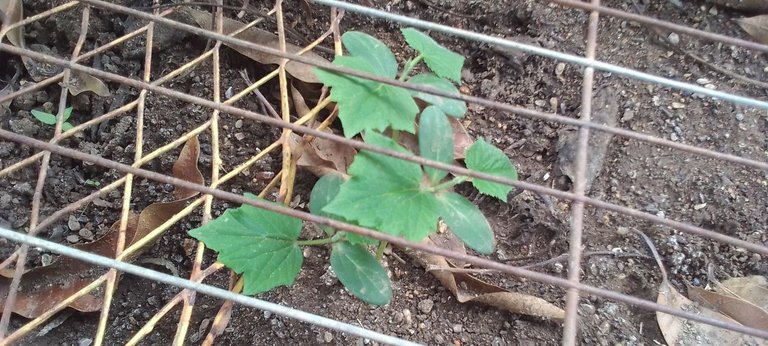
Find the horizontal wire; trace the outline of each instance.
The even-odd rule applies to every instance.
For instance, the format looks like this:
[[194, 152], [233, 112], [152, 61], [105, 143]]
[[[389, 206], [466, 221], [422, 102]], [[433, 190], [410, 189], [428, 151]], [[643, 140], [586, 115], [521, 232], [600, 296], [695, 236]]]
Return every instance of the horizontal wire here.
[[[143, 12], [96, 0], [80, 0], [96, 6], [154, 21], [173, 28], [230, 44], [258, 51], [329, 70], [421, 92], [477, 104], [487, 107], [541, 120], [562, 123], [568, 125], [586, 127], [624, 137], [717, 159], [740, 164], [764, 170], [768, 168], [768, 163], [761, 161], [718, 152], [657, 137], [633, 131], [567, 117], [551, 113], [546, 113], [490, 100], [484, 98], [452, 93], [430, 87], [377, 76], [352, 69], [340, 67], [327, 62], [292, 54], [207, 30]], [[38, 58], [42, 60], [44, 55], [27, 50], [20, 50], [6, 44], [2, 49], [22, 55]], [[56, 64], [64, 64], [70, 68], [74, 68], [67, 60], [44, 60]], [[518, 44], [511, 41], [504, 41], [511, 44]]]
[[0, 237], [52, 251], [68, 257], [77, 259], [100, 266], [113, 268], [122, 272], [194, 291], [222, 299], [229, 300], [242, 305], [252, 307], [323, 327], [354, 335], [387, 344], [398, 345], [419, 345], [419, 344], [391, 336], [379, 333], [366, 328], [353, 325], [307, 312], [236, 293], [216, 287], [163, 273], [106, 257], [97, 255], [0, 227]]
[[[595, 199], [530, 183], [509, 179], [494, 175], [474, 171], [458, 166], [426, 159], [422, 157], [376, 146], [330, 133], [295, 124], [290, 123], [261, 114], [194, 96], [181, 92], [156, 85], [95, 69], [43, 54], [0, 43], [0, 51], [4, 50], [16, 54], [29, 56], [43, 61], [62, 65], [68, 68], [84, 72], [97, 77], [111, 80], [140, 89], [146, 89], [152, 91], [187, 102], [219, 110], [224, 113], [241, 116], [256, 120], [272, 126], [283, 128], [344, 144], [358, 149], [371, 151], [447, 171], [457, 175], [462, 175], [516, 187], [569, 200], [578, 201], [600, 208], [639, 218], [686, 232], [729, 244], [762, 254], [768, 255], [768, 247], [752, 243], [723, 234], [711, 231], [686, 223], [667, 219], [631, 208], [621, 206]], [[13, 136], [15, 141], [24, 141], [30, 138], [4, 131], [4, 136]]]
[[254, 200], [241, 195], [197, 184], [184, 180], [112, 161], [98, 156], [87, 154], [71, 149], [48, 143], [0, 129], [0, 137], [33, 147], [86, 162], [90, 162], [104, 167], [131, 174], [161, 183], [165, 183], [211, 195], [217, 198], [241, 204], [245, 204], [311, 222], [354, 233], [418, 251], [422, 251], [454, 259], [485, 268], [494, 269], [498, 271], [565, 288], [577, 289], [585, 293], [600, 296], [629, 304], [641, 308], [660, 312], [762, 338], [768, 339], [768, 331], [749, 327], [697, 314], [607, 289], [599, 288], [581, 283], [575, 283], [568, 280], [470, 255], [439, 247], [411, 241], [382, 232], [293, 209], [263, 200]]
[[522, 51], [558, 60], [593, 68], [626, 76], [639, 80], [661, 85], [693, 93], [697, 93], [757, 108], [768, 109], [768, 102], [762, 101], [752, 98], [715, 90], [692, 84], [674, 80], [608, 63], [556, 51], [537, 46], [525, 44], [501, 38], [418, 19], [379, 10], [363, 6], [335, 0], [314, 0], [318, 3], [362, 14], [408, 25], [427, 30], [441, 32], [445, 34], [470, 40]]

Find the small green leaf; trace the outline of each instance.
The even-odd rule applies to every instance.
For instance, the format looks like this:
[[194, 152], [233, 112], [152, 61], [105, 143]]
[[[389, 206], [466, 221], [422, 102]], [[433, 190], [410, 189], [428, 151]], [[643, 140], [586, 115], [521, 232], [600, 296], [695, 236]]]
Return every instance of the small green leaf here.
[[[420, 156], [443, 163], [450, 164], [453, 160], [454, 149], [452, 128], [444, 113], [438, 108], [434, 106], [430, 106], [423, 111], [420, 117], [419, 126], [419, 150]], [[437, 183], [447, 175], [446, 171], [424, 166], [424, 170], [433, 185]]]
[[484, 254], [492, 254], [494, 246], [494, 235], [489, 223], [482, 213], [477, 207], [462, 196], [453, 192], [446, 192], [438, 195], [438, 199], [441, 203], [441, 209], [440, 214], [443, 220], [453, 233], [468, 246], [478, 252]]
[[464, 57], [442, 46], [427, 35], [413, 28], [406, 28], [401, 30], [408, 44], [424, 56], [425, 61], [431, 70], [441, 77], [447, 78], [459, 83], [461, 79], [461, 70], [464, 63]]
[[[388, 127], [397, 130], [401, 130], [411, 133], [415, 132], [414, 122], [419, 109], [409, 92], [404, 89], [350, 76], [342, 75], [319, 69], [314, 69], [315, 73], [323, 83], [331, 88], [331, 99], [339, 105], [339, 117], [342, 122], [345, 136], [349, 138], [367, 130], [383, 131]], [[377, 67], [364, 57], [340, 56], [334, 60], [334, 64], [370, 73], [376, 73]]]
[[370, 304], [379, 305], [383, 305], [389, 303], [392, 297], [392, 287], [386, 271], [371, 253], [366, 250], [363, 246], [355, 245], [345, 242], [340, 242], [333, 245], [330, 259], [331, 265], [338, 278], [351, 293], [362, 300]]
[[354, 31], [348, 31], [342, 35], [342, 41], [345, 47], [349, 52], [351, 56], [360, 57], [368, 61], [371, 65], [375, 67], [371, 72], [382, 77], [394, 78], [397, 73], [398, 66], [394, 55], [388, 47], [379, 40], [365, 33]]
[[[310, 195], [309, 208], [310, 212], [316, 215], [337, 219], [341, 218], [323, 211], [322, 209], [336, 197], [340, 189], [345, 180], [340, 174], [326, 174], [317, 181]], [[378, 240], [352, 233], [345, 232], [346, 239], [351, 243], [358, 244], [374, 245], [378, 244]], [[318, 225], [327, 235], [331, 236], [339, 230], [325, 225]]]
[[73, 107], [66, 107], [63, 113], [63, 120], [65, 121], [69, 119], [72, 113]]
[[52, 114], [45, 112], [37, 110], [31, 110], [31, 114], [38, 120], [43, 123], [49, 125], [55, 125], [56, 121], [56, 116]]
[[[218, 260], [234, 271], [243, 274], [244, 282], [244, 293], [249, 295], [264, 292], [281, 285], [292, 285], [300, 269], [303, 259], [302, 253], [296, 242], [300, 233], [302, 222], [298, 219], [245, 204], [235, 209], [228, 209], [219, 217], [198, 228], [188, 231], [191, 236], [203, 242], [210, 248], [218, 252]], [[256, 198], [250, 194], [245, 194], [249, 198]]]
[[[466, 150], [465, 155], [465, 163], [468, 169], [489, 174], [495, 175], [513, 180], [517, 180], [517, 173], [515, 168], [504, 152], [492, 145], [486, 142], [481, 138]], [[506, 202], [508, 194], [513, 187], [479, 179], [473, 179], [472, 183], [481, 193], [488, 194]]]
[[[383, 232], [415, 241], [421, 240], [436, 229], [438, 216], [438, 203], [433, 193], [422, 189], [423, 172], [418, 164], [367, 151], [362, 151], [356, 155], [348, 171], [352, 177], [341, 186], [341, 190], [335, 199], [322, 210], [353, 221], [362, 226], [376, 229]], [[373, 131], [365, 134], [365, 142], [378, 146], [406, 153], [409, 152], [391, 140]]]
[[[413, 96], [433, 105], [439, 108], [448, 115], [458, 118], [462, 118], [468, 109], [465, 102], [426, 93], [410, 90]], [[451, 82], [446, 79], [438, 77], [435, 74], [428, 73], [412, 76], [407, 82], [431, 87], [455, 94], [459, 94], [458, 90]]]
[[71, 123], [67, 122], [64, 122], [62, 125], [62, 132], [65, 132], [72, 129], [74, 127]]

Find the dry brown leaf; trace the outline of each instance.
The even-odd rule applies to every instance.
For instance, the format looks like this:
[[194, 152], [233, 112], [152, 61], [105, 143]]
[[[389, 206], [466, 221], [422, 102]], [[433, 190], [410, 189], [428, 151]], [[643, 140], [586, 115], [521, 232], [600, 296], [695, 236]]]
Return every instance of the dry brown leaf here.
[[[30, 270], [24, 274], [13, 312], [28, 318], [35, 318], [89, 284], [95, 279], [106, 273], [106, 269], [81, 261], [62, 256], [51, 265]], [[130, 215], [126, 232], [126, 243], [130, 245], [145, 237], [148, 233], [166, 221], [185, 206], [190, 198], [198, 194], [198, 192], [181, 188], [177, 188], [174, 194], [176, 199], [170, 202], [151, 204], [139, 214]], [[175, 177], [199, 184], [205, 183], [197, 166], [200, 150], [196, 136], [187, 142], [173, 168], [173, 173]], [[107, 234], [95, 241], [87, 244], [73, 245], [75, 248], [102, 256], [114, 258], [118, 236], [119, 222], [115, 222]], [[83, 312], [98, 311], [102, 306], [102, 289], [97, 289], [73, 302], [70, 307]], [[0, 296], [4, 296], [7, 292], [11, 279], [0, 278]], [[129, 261], [135, 258], [141, 251], [124, 260]]]
[[768, 330], [768, 311], [765, 310], [758, 306], [738, 297], [723, 294], [706, 290], [702, 288], [693, 286], [688, 286], [688, 295], [691, 300], [701, 304], [706, 307], [723, 314], [746, 326]]
[[[407, 251], [410, 257], [436, 277], [456, 298], [461, 303], [471, 302], [485, 304], [515, 313], [559, 321], [563, 320], [565, 316], [564, 310], [538, 297], [509, 291], [494, 285], [485, 282], [465, 273], [461, 273], [444, 270], [434, 270], [434, 268], [442, 268], [449, 269], [453, 268], [443, 256], [413, 251]], [[431, 239], [427, 238], [423, 242], [429, 245], [436, 245]]]
[[[255, 28], [250, 28], [235, 36], [235, 37], [252, 43], [275, 49], [279, 49], [279, 42], [277, 36], [269, 32]], [[319, 79], [312, 71], [312, 66], [297, 62], [291, 61], [286, 66], [287, 72], [297, 79], [309, 83], [320, 83]], [[279, 64], [283, 58], [246, 48], [223, 43], [240, 53], [262, 64]], [[190, 9], [186, 9], [186, 13], [188, 13], [201, 28], [211, 28], [212, 18], [212, 14], [209, 12]], [[225, 18], [223, 20], [223, 30], [224, 34], [229, 34], [246, 25], [236, 20]], [[310, 51], [303, 54], [303, 57], [315, 60], [319, 62], [328, 62], [325, 59]], [[286, 52], [293, 54], [297, 54], [302, 48], [286, 42]]]
[[[4, 28], [9, 25], [17, 23], [23, 19], [23, 8], [21, 0], [0, 0], [0, 19], [2, 22], [2, 27]], [[6, 36], [11, 44], [17, 47], [24, 48], [23, 26], [8, 32]]]
[[768, 44], [768, 15], [760, 15], [753, 17], [736, 19], [736, 21], [743, 30], [745, 31], [757, 41], [764, 44]]
[[715, 287], [716, 291], [725, 294], [730, 294], [750, 302], [755, 305], [765, 310], [768, 310], [768, 280], [765, 276], [754, 275], [756, 276], [738, 277], [734, 277], [722, 282], [721, 284]]
[[454, 159], [459, 160], [463, 160], [465, 157], [465, 151], [475, 142], [469, 134], [464, 124], [459, 121], [459, 119], [452, 117], [448, 117], [453, 131], [454, 137]]
[[85, 91], [90, 91], [100, 96], [105, 97], [110, 95], [109, 89], [105, 83], [99, 79], [83, 72], [73, 70], [70, 74], [67, 84], [70, 93], [75, 96]]
[[[317, 176], [322, 176], [329, 173], [336, 172], [346, 175], [348, 167], [352, 162], [356, 153], [355, 149], [346, 145], [333, 141], [321, 138], [313, 138], [308, 141], [305, 138], [294, 133], [291, 137], [291, 142], [290, 144], [294, 151], [300, 147], [301, 155], [297, 161], [297, 165], [305, 168]], [[324, 132], [332, 132], [328, 128]]]
[[762, 0], [708, 0], [710, 2], [728, 7], [736, 10], [747, 11], [768, 11], [768, 1]]
[[[701, 323], [691, 321], [684, 318], [663, 313], [657, 312], [657, 321], [666, 341], [670, 345], [764, 345], [765, 341], [751, 336]], [[733, 323], [739, 323], [724, 315], [707, 308], [690, 300], [681, 294], [665, 278], [660, 285], [657, 303], [695, 313], [701, 316], [714, 318]]]

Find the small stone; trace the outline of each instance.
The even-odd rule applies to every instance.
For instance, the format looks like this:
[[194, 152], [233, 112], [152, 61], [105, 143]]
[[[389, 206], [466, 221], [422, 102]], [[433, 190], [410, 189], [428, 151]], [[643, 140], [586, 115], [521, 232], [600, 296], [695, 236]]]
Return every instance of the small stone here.
[[737, 121], [741, 122], [742, 121], [744, 120], [744, 114], [742, 113], [736, 113], [735, 117]]
[[618, 234], [623, 236], [628, 234], [629, 232], [629, 228], [625, 227], [618, 227], [616, 231], [617, 233]]
[[703, 86], [706, 88], [712, 90], [716, 89], [716, 86], [715, 85], [710, 83], [711, 84], [707, 84]]
[[70, 215], [67, 224], [71, 231], [78, 231], [82, 228], [81, 227], [80, 223], [74, 215]]
[[705, 78], [700, 78], [695, 81], [699, 84], [702, 85], [710, 84], [712, 82], [709, 79]]
[[455, 333], [461, 333], [463, 330], [463, 325], [461, 324], [454, 324], [452, 327], [452, 331]]
[[718, 15], [718, 9], [714, 6], [710, 8], [709, 13], [709, 14], [714, 15]]
[[681, 109], [685, 108], [685, 104], [678, 102], [672, 102], [671, 107], [674, 109]]
[[13, 188], [14, 191], [20, 194], [26, 195], [30, 196], [34, 194], [34, 190], [29, 182], [23, 182], [25, 183], [16, 184]]
[[633, 119], [635, 115], [635, 114], [634, 110], [630, 109], [626, 109], [628, 110], [625, 110], [621, 119], [619, 119], [623, 122], [629, 121]]
[[694, 211], [695, 210], [699, 210], [705, 208], [707, 205], [707, 203], [700, 203], [702, 204], [697, 204], [693, 206]]
[[679, 139], [677, 134], [675, 133], [671, 133], [670, 135], [670, 139], [673, 141], [677, 141]]
[[564, 71], [566, 66], [565, 63], [561, 63], [558, 63], [555, 68], [555, 75], [559, 77], [561, 77]]
[[668, 40], [670, 44], [675, 45], [679, 44], [680, 40], [680, 38], [678, 34], [674, 33], [670, 33], [668, 36]]
[[66, 240], [70, 243], [77, 243], [79, 240], [79, 236], [75, 234], [71, 234], [66, 237]]
[[90, 241], [94, 239], [94, 235], [92, 231], [86, 228], [82, 228], [78, 233], [81, 238], [85, 239]]
[[333, 340], [333, 334], [330, 332], [327, 331], [323, 333], [323, 339], [325, 343], [331, 343]]
[[243, 124], [243, 120], [242, 119], [238, 119], [235, 123], [235, 128], [239, 129], [242, 128]]
[[534, 104], [539, 107], [544, 107], [546, 104], [547, 103], [543, 100], [536, 100], [535, 99]]
[[93, 342], [93, 340], [89, 338], [83, 338], [78, 341], [78, 346], [90, 346]]
[[241, 133], [235, 133], [235, 137], [238, 141], [242, 141], [245, 137], [245, 134]]
[[49, 254], [46, 253], [41, 255], [41, 262], [43, 266], [47, 266], [51, 264], [53, 261], [53, 257]]
[[412, 323], [412, 315], [409, 309], [404, 309], [402, 313], [403, 313], [404, 320], [407, 325], [413, 324]]
[[271, 318], [272, 314], [272, 312], [270, 311], [263, 311], [263, 315], [266, 320], [267, 318], [267, 320]]
[[434, 302], [430, 299], [426, 299], [421, 301], [418, 303], [418, 308], [421, 312], [425, 314], [429, 314], [432, 310], [434, 305]]

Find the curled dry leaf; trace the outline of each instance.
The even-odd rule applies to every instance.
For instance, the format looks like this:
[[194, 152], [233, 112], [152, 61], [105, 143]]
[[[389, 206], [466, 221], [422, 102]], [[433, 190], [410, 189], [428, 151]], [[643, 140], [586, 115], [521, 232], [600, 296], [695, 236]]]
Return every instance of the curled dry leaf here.
[[743, 325], [755, 328], [768, 330], [768, 311], [742, 298], [725, 294], [709, 291], [699, 287], [688, 286], [688, 294], [690, 299], [708, 308], [727, 316]]
[[[14, 308], [14, 312], [28, 318], [37, 317], [106, 273], [106, 269], [81, 261], [62, 256], [51, 265], [30, 270], [24, 273]], [[174, 194], [175, 200], [163, 203], [155, 203], [147, 207], [139, 214], [130, 214], [126, 231], [126, 244], [130, 245], [145, 237], [147, 234], [166, 221], [185, 206], [189, 199], [199, 194], [195, 191], [177, 188]], [[192, 138], [185, 145], [173, 168], [173, 173], [175, 177], [199, 184], [205, 183], [197, 165], [200, 150], [197, 138]], [[119, 232], [119, 222], [115, 222], [107, 234], [95, 241], [87, 244], [73, 245], [75, 248], [102, 256], [114, 258]], [[98, 311], [102, 306], [102, 290], [98, 289], [70, 303], [70, 307], [83, 312]], [[11, 280], [7, 278], [0, 278], [0, 296], [6, 296]], [[124, 260], [129, 261], [135, 258], [141, 251]], [[1, 273], [5, 276], [11, 273]]]
[[[305, 168], [317, 176], [322, 176], [329, 173], [336, 172], [346, 175], [347, 169], [352, 162], [356, 153], [355, 149], [340, 143], [321, 138], [310, 138], [301, 136], [294, 133], [291, 136], [291, 146], [294, 152], [300, 151], [301, 155], [297, 162], [297, 166]], [[328, 128], [323, 132], [331, 132]]]
[[[269, 32], [255, 28], [249, 28], [234, 37], [256, 44], [275, 49], [279, 49], [279, 42], [277, 36]], [[286, 66], [287, 72], [297, 79], [309, 83], [320, 83], [319, 79], [312, 71], [312, 66], [297, 62], [291, 61]], [[240, 53], [262, 64], [280, 64], [283, 58], [251, 49], [223, 43]], [[188, 13], [201, 28], [211, 28], [213, 15], [209, 12], [190, 9], [184, 9]], [[223, 30], [224, 34], [229, 34], [246, 25], [236, 20], [223, 18]], [[321, 62], [328, 62], [324, 58], [310, 51], [301, 56]], [[286, 49], [288, 53], [297, 54], [302, 48], [286, 42]]]
[[757, 41], [764, 44], [768, 44], [768, 15], [760, 15], [753, 17], [736, 19], [736, 21], [743, 30], [745, 31]]
[[[2, 22], [2, 26], [3, 30], [7, 26], [17, 23], [23, 19], [23, 8], [21, 0], [0, 0], [0, 19]], [[12, 45], [23, 48], [24, 47], [23, 32], [23, 26], [8, 32], [6, 36]]]
[[[453, 272], [446, 270], [434, 270], [434, 268], [442, 268], [449, 269], [454, 268], [443, 256], [406, 250], [410, 257], [436, 277], [456, 298], [461, 303], [471, 302], [484, 304], [515, 313], [559, 321], [563, 320], [565, 316], [564, 310], [538, 297], [509, 291], [478, 279], [466, 273]], [[436, 244], [428, 237], [422, 242], [432, 245]]]
[[85, 91], [90, 91], [100, 96], [105, 97], [110, 95], [109, 89], [104, 82], [97, 78], [85, 73], [78, 71], [71, 71], [67, 85], [70, 93], [75, 96]]
[[459, 119], [452, 117], [448, 117], [449, 122], [452, 128], [454, 137], [453, 141], [454, 145], [454, 159], [461, 160], [465, 158], [465, 151], [475, 142], [470, 135], [469, 135], [465, 125]]

